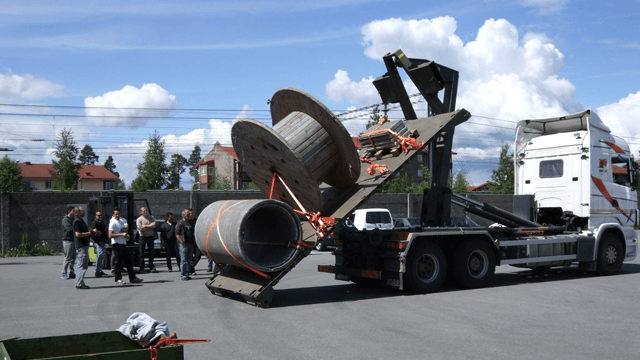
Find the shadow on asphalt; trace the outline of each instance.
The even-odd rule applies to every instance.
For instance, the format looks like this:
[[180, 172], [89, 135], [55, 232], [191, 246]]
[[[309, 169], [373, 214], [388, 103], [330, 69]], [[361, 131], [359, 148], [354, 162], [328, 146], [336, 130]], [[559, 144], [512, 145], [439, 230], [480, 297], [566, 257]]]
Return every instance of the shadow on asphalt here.
[[128, 284], [120, 285], [115, 284], [108, 286], [99, 286], [89, 285], [90, 287], [89, 291], [94, 290], [110, 289], [115, 288], [120, 288], [135, 287], [139, 287], [144, 285], [142, 284], [134, 284], [126, 283]]
[[294, 306], [299, 306], [328, 303], [356, 301], [360, 300], [373, 299], [402, 296], [406, 296], [407, 293], [391, 289], [372, 287], [366, 287], [353, 284], [344, 283], [335, 285], [307, 288], [275, 290], [273, 302], [270, 308], [278, 308]]
[[[335, 285], [293, 289], [275, 289], [273, 302], [270, 308], [280, 308], [292, 306], [298, 306], [385, 298], [403, 296], [422, 295], [410, 292], [384, 288], [362, 286], [350, 283]], [[556, 268], [542, 271], [525, 269], [517, 272], [495, 274], [487, 288], [509, 286], [586, 278], [591, 277], [599, 277], [599, 274], [582, 272], [576, 267]], [[612, 276], [621, 276], [640, 273], [640, 264], [623, 264], [619, 273]], [[448, 281], [437, 292], [465, 291], [469, 289], [462, 288]], [[230, 298], [237, 300], [244, 301], [241, 297], [234, 294]]]
[[0, 266], [5, 265], [24, 265], [28, 263], [16, 262], [2, 262], [4, 263], [0, 263]]

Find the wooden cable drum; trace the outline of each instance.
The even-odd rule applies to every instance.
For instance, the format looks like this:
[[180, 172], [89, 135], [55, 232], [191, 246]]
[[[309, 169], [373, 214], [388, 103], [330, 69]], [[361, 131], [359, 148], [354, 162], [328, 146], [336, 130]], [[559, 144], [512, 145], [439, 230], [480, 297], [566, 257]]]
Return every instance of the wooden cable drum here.
[[[266, 196], [270, 195], [273, 173], [277, 172], [305, 208], [309, 212], [322, 211], [323, 202], [319, 187], [323, 182], [337, 188], [347, 188], [355, 184], [360, 174], [360, 163], [357, 151], [349, 134], [342, 124], [329, 109], [312, 96], [298, 89], [287, 88], [277, 91], [271, 100], [272, 128], [254, 120], [248, 119], [239, 120], [233, 125], [231, 133], [233, 145], [241, 163], [251, 179]], [[287, 203], [293, 207], [299, 208], [281, 183], [277, 182], [274, 188], [273, 198]]]

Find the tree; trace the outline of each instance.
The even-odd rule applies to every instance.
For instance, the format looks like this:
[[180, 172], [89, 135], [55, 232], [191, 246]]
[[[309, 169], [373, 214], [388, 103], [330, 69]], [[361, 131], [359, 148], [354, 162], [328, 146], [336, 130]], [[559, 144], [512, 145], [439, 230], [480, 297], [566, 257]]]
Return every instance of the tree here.
[[180, 154], [173, 154], [171, 157], [171, 162], [168, 168], [169, 171], [167, 179], [167, 189], [180, 189], [180, 178], [181, 174], [185, 172], [188, 160]]
[[115, 175], [119, 178], [120, 177], [118, 172], [116, 170], [115, 172], [116, 166], [113, 159], [111, 155], [109, 155], [103, 166], [104, 167]]
[[82, 149], [80, 153], [80, 155], [78, 159], [81, 164], [86, 165], [95, 165], [95, 163], [99, 161], [99, 156], [95, 154], [92, 147], [91, 146], [87, 144]]
[[380, 110], [377, 104], [372, 111], [371, 110], [370, 121], [368, 121], [366, 125], [366, 129], [368, 129], [373, 126], [377, 125], [381, 118], [380, 114]]
[[423, 179], [421, 182], [417, 183], [406, 174], [402, 177], [391, 178], [384, 182], [382, 186], [376, 191], [380, 193], [400, 193], [405, 194], [407, 193], [420, 194], [424, 193], [424, 190], [431, 188], [431, 175], [428, 167], [420, 165], [423, 171]]
[[164, 149], [165, 142], [164, 141], [156, 130], [149, 138], [148, 146], [144, 157], [144, 161], [137, 165], [138, 171], [138, 176], [131, 182], [131, 189], [138, 192], [143, 192], [149, 190], [160, 190], [166, 183], [166, 175], [168, 171], [166, 164], [165, 165], [166, 155]]
[[453, 183], [451, 188], [453, 192], [463, 195], [467, 193], [466, 187], [470, 185], [469, 184], [466, 178], [462, 172], [458, 172], [456, 176], [453, 179]]
[[55, 150], [53, 153], [58, 159], [58, 161], [52, 160], [54, 170], [50, 171], [53, 178], [52, 189], [63, 191], [72, 191], [76, 189], [79, 176], [77, 171], [79, 166], [76, 160], [78, 156], [78, 149], [76, 141], [74, 140], [72, 131], [65, 128], [59, 134], [55, 141]]
[[509, 148], [509, 144], [503, 144], [500, 155], [499, 165], [498, 169], [494, 170], [492, 176], [493, 184], [489, 185], [489, 189], [492, 194], [514, 194], [514, 174], [513, 153], [508, 154]]
[[190, 176], [192, 176], [194, 180], [194, 183], [199, 181], [198, 172], [198, 170], [196, 166], [197, 164], [201, 159], [201, 150], [199, 146], [197, 145], [196, 144], [192, 152], [187, 161], [187, 167], [189, 171]]
[[209, 190], [229, 190], [231, 189], [231, 185], [228, 179], [224, 178], [221, 180], [217, 177], [215, 168], [214, 167], [211, 177], [211, 182], [209, 185]]
[[18, 164], [5, 155], [0, 162], [0, 192], [12, 192], [25, 191], [26, 189], [24, 185], [22, 177], [20, 168]]

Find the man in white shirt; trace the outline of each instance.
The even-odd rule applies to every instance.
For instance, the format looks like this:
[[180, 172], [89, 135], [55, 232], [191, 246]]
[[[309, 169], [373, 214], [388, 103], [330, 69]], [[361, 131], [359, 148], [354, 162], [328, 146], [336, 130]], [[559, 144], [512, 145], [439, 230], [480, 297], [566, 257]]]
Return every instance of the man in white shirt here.
[[122, 279], [122, 262], [124, 261], [129, 277], [130, 283], [141, 283], [143, 280], [136, 277], [130, 257], [127, 254], [126, 247], [127, 239], [129, 238], [128, 231], [128, 225], [125, 219], [120, 217], [121, 213], [119, 207], [114, 207], [113, 212], [113, 216], [109, 224], [109, 237], [111, 241], [114, 260], [115, 276], [115, 282], [118, 284], [126, 284]]

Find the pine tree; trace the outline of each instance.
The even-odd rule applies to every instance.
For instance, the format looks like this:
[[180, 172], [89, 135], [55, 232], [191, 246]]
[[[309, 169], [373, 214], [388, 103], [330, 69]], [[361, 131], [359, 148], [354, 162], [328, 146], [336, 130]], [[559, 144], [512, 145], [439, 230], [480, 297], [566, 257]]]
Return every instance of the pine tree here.
[[119, 178], [120, 176], [118, 172], [116, 170], [115, 172], [116, 166], [113, 159], [111, 155], [109, 155], [103, 166], [104, 167], [115, 175]]
[[513, 153], [508, 154], [509, 148], [509, 144], [503, 144], [500, 155], [499, 165], [498, 169], [494, 170], [492, 176], [493, 185], [489, 185], [489, 189], [492, 194], [514, 194], [514, 174]]
[[24, 185], [22, 177], [20, 168], [18, 164], [5, 155], [0, 162], [0, 192], [12, 192], [25, 191], [26, 189]]
[[458, 172], [454, 179], [453, 180], [452, 191], [456, 193], [461, 194], [463, 195], [467, 193], [466, 187], [470, 185], [469, 184], [466, 178], [462, 172]]
[[87, 144], [82, 149], [80, 153], [80, 155], [78, 159], [81, 164], [86, 165], [95, 165], [95, 163], [99, 161], [99, 156], [95, 154], [94, 150], [91, 146]]
[[171, 157], [171, 162], [168, 168], [169, 171], [167, 179], [168, 184], [166, 189], [180, 189], [180, 178], [181, 174], [185, 172], [187, 164], [187, 159], [180, 154], [173, 154]]
[[164, 141], [156, 130], [153, 135], [150, 135], [148, 146], [145, 154], [143, 163], [138, 164], [138, 176], [131, 182], [131, 189], [138, 192], [143, 192], [149, 190], [160, 190], [166, 183], [166, 175], [168, 170], [166, 164], [165, 165], [166, 155], [164, 149], [165, 142]]
[[60, 133], [56, 139], [55, 144], [55, 150], [53, 153], [58, 159], [58, 161], [52, 160], [54, 170], [51, 173], [54, 180], [52, 184], [52, 189], [64, 191], [72, 191], [76, 189], [79, 176], [77, 171], [79, 166], [77, 162], [78, 152], [77, 142], [74, 140], [72, 131], [65, 128]]
[[196, 166], [197, 164], [201, 159], [201, 150], [199, 146], [197, 145], [196, 144], [191, 154], [188, 159], [187, 164], [190, 176], [192, 176], [194, 180], [194, 183], [199, 181], [198, 170]]

